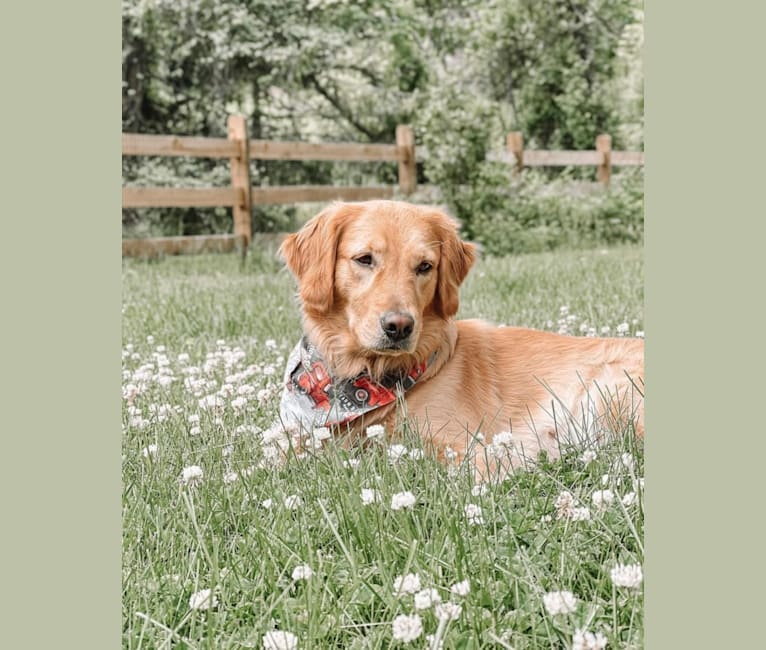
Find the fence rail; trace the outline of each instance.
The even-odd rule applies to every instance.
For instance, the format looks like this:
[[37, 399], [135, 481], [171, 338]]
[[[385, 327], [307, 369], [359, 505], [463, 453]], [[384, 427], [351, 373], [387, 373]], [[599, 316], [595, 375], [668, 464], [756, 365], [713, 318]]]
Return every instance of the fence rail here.
[[611, 166], [640, 166], [644, 164], [644, 152], [632, 151], [612, 151], [611, 146], [611, 136], [607, 134], [598, 135], [595, 142], [595, 150], [589, 151], [547, 150], [525, 150], [522, 132], [510, 132], [507, 137], [507, 152], [499, 159], [516, 163], [515, 173], [520, 173], [524, 167], [547, 166], [597, 166], [597, 180], [607, 186], [611, 180]]
[[243, 256], [252, 238], [251, 208], [253, 204], [282, 204], [315, 201], [346, 200], [351, 201], [394, 197], [394, 186], [252, 186], [250, 179], [250, 160], [311, 160], [396, 162], [399, 168], [399, 188], [402, 194], [411, 194], [416, 187], [415, 153], [414, 136], [410, 127], [400, 124], [396, 130], [396, 144], [312, 143], [248, 139], [245, 118], [239, 115], [231, 115], [228, 120], [228, 139], [122, 133], [122, 156], [181, 156], [229, 159], [231, 166], [231, 186], [226, 188], [122, 187], [122, 208], [169, 207], [231, 207], [233, 212], [233, 234], [213, 237], [176, 237], [123, 240], [123, 256], [170, 254], [241, 248]]
[[[314, 143], [249, 139], [244, 116], [232, 114], [227, 121], [228, 138], [217, 138], [122, 133], [122, 156], [179, 156], [230, 159], [231, 183], [229, 187], [209, 188], [122, 187], [122, 208], [171, 207], [225, 207], [233, 209], [233, 234], [122, 240], [123, 256], [147, 255], [239, 250], [244, 254], [252, 239], [251, 205], [283, 204], [335, 200], [358, 201], [379, 198], [393, 198], [396, 186], [333, 186], [307, 185], [263, 187], [250, 185], [250, 160], [309, 160], [394, 162], [398, 164], [398, 189], [405, 196], [416, 190], [416, 153], [413, 130], [407, 125], [396, 127], [396, 144]], [[611, 136], [603, 134], [596, 138], [595, 151], [525, 150], [521, 132], [508, 133], [506, 151], [494, 158], [515, 163], [514, 173], [520, 173], [524, 167], [549, 166], [596, 166], [598, 181], [608, 186], [611, 176], [611, 167], [619, 165], [644, 165], [644, 153], [634, 151], [611, 151]]]

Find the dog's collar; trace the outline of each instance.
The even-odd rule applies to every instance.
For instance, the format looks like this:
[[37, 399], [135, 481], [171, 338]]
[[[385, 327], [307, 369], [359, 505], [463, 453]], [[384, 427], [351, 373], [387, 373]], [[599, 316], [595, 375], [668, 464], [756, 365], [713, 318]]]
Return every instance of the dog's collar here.
[[379, 381], [375, 381], [365, 372], [349, 379], [338, 379], [331, 376], [323, 359], [315, 346], [304, 336], [293, 350], [288, 359], [280, 408], [280, 414], [283, 422], [308, 427], [316, 427], [347, 424], [368, 412], [395, 401], [399, 395], [413, 387], [437, 357], [436, 351], [426, 362], [418, 364], [405, 373], [393, 373], [386, 375]]

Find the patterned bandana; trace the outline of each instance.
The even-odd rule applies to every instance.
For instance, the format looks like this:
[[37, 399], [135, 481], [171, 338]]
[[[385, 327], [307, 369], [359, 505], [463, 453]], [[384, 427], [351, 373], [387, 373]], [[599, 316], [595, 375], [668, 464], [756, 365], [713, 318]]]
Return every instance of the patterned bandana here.
[[331, 377], [324, 362], [316, 348], [303, 336], [288, 358], [280, 407], [280, 415], [284, 424], [299, 424], [305, 427], [317, 427], [346, 424], [374, 409], [394, 402], [400, 394], [410, 389], [420, 378], [436, 356], [435, 352], [428, 361], [417, 365], [405, 374], [395, 373], [384, 376], [380, 382], [375, 382], [364, 372], [353, 378], [338, 380]]

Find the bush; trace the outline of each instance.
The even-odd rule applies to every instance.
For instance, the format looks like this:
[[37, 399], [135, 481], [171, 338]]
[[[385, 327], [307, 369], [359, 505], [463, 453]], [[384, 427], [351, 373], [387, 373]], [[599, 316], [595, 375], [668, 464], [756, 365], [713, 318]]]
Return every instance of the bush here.
[[621, 243], [640, 243], [643, 239], [643, 175], [639, 172], [624, 172], [613, 176], [611, 187], [606, 189], [594, 184], [571, 181], [565, 177], [549, 180], [542, 174], [527, 170], [518, 178], [510, 178], [510, 171], [489, 162], [478, 178], [479, 183], [452, 194], [452, 206], [463, 225], [467, 236], [482, 244], [486, 252], [495, 255], [552, 250], [559, 247], [580, 248]]

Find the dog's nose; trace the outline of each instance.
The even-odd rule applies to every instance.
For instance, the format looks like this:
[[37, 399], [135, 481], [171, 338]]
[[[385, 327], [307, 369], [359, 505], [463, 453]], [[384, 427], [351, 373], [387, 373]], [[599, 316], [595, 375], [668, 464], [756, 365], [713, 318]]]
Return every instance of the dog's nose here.
[[413, 330], [414, 326], [414, 319], [410, 314], [403, 312], [385, 312], [381, 318], [381, 327], [389, 339], [395, 342], [399, 342], [409, 337]]

